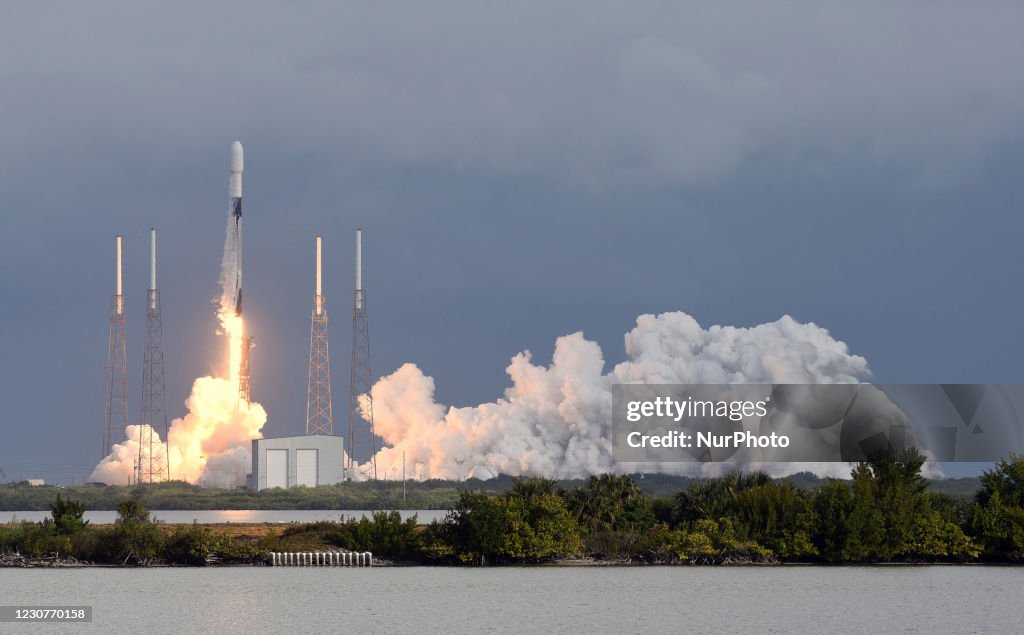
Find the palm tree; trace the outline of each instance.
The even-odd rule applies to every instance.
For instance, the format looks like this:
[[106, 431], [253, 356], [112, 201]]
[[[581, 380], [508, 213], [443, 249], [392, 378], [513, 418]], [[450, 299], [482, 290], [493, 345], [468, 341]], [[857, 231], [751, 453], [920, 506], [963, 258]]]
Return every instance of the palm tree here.
[[590, 477], [586, 485], [573, 491], [570, 496], [570, 508], [580, 523], [595, 528], [602, 526], [609, 527], [615, 526], [623, 514], [624, 509], [629, 502], [645, 496], [637, 484], [628, 475], [602, 474]]
[[512, 480], [512, 485], [506, 494], [510, 498], [518, 498], [528, 503], [536, 497], [541, 495], [552, 494], [560, 496], [563, 495], [563, 491], [557, 480], [553, 479], [534, 477], [530, 478], [514, 477]]

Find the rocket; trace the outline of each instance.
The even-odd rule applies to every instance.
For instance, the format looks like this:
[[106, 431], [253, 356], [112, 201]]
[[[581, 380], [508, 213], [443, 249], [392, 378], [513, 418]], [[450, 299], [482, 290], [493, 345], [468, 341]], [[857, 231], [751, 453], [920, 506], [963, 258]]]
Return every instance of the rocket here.
[[234, 141], [230, 147], [229, 210], [230, 215], [229, 222], [233, 219], [233, 226], [229, 225], [234, 233], [233, 239], [234, 247], [234, 264], [235, 282], [234, 286], [235, 292], [234, 304], [236, 316], [241, 316], [242, 312], [242, 237], [241, 233], [242, 217], [242, 175], [244, 167], [243, 154], [243, 147], [239, 141]]

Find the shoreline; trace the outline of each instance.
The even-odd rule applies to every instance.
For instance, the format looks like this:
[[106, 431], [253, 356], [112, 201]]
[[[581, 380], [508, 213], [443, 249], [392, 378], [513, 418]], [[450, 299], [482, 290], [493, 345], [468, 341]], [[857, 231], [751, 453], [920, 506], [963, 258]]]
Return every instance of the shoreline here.
[[[647, 561], [641, 557], [601, 558], [586, 556], [556, 558], [541, 562], [524, 562], [476, 563], [444, 561], [430, 562], [411, 560], [396, 560], [386, 556], [376, 558], [370, 567], [389, 567], [490, 568], [657, 567], [741, 568], [750, 567], [808, 567], [841, 568], [845, 567], [900, 568], [919, 566], [1024, 566], [1024, 562], [988, 561], [917, 561], [849, 562], [744, 561], [739, 560], [718, 562], [710, 561]], [[292, 565], [286, 566], [272, 566], [266, 557], [256, 557], [249, 561], [221, 561], [215, 558], [202, 564], [159, 561], [143, 563], [122, 564], [81, 560], [70, 555], [57, 554], [35, 557], [27, 556], [14, 552], [0, 553], [0, 569], [19, 568], [212, 568], [235, 567], [301, 568], [369, 568], [365, 566]], [[320, 553], [349, 551], [343, 548], [311, 550]]]
[[291, 569], [304, 568], [335, 568], [339, 569], [394, 568], [496, 569], [515, 568], [695, 568], [703, 569], [742, 568], [875, 568], [945, 567], [1024, 567], [1024, 563], [994, 562], [893, 562], [859, 563], [766, 562], [730, 563], [713, 564], [703, 563], [657, 563], [570, 559], [536, 563], [487, 564], [483, 565], [376, 561], [368, 567], [322, 566], [324, 565], [275, 567], [264, 562], [238, 563], [220, 563], [214, 562], [203, 565], [195, 565], [176, 563], [129, 564], [124, 565], [78, 561], [72, 557], [51, 557], [30, 558], [14, 554], [1, 554], [0, 559], [0, 569], [168, 569], [257, 568]]

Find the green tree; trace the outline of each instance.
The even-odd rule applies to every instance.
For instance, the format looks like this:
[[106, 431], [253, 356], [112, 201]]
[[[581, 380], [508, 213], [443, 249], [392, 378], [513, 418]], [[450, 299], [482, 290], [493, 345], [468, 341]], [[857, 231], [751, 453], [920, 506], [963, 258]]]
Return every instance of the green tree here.
[[215, 540], [213, 535], [209, 528], [194, 522], [191, 526], [184, 526], [176, 528], [174, 532], [168, 539], [164, 548], [164, 554], [167, 560], [172, 563], [202, 566], [208, 564], [214, 548]]
[[540, 560], [562, 555], [570, 555], [579, 551], [581, 545], [578, 525], [566, 505], [565, 501], [560, 495], [553, 493], [542, 493], [532, 496], [528, 501], [508, 496], [509, 505], [525, 523], [524, 532], [523, 549], [524, 557], [531, 560]]
[[51, 508], [51, 515], [56, 528], [57, 533], [62, 535], [73, 536], [83, 529], [89, 522], [84, 520], [85, 507], [83, 503], [77, 500], [71, 499], [64, 499], [58, 494], [56, 499]]
[[488, 563], [534, 561], [576, 553], [580, 547], [578, 527], [560, 495], [549, 493], [533, 493], [528, 498], [518, 495], [492, 497], [476, 492], [463, 492], [446, 518], [432, 527], [432, 534], [446, 547], [441, 553], [449, 553], [464, 562]]
[[848, 536], [842, 560], [856, 562], [878, 559], [881, 553], [880, 547], [885, 535], [883, 511], [878, 506], [878, 486], [868, 465], [861, 463], [853, 470], [852, 504], [848, 519]]
[[404, 558], [413, 558], [419, 555], [422, 546], [417, 526], [417, 517], [414, 515], [403, 520], [400, 511], [378, 511], [372, 513], [372, 519], [366, 517], [345, 519], [335, 528], [330, 531], [329, 538], [336, 545], [355, 551], [369, 551], [377, 555]]
[[813, 538], [824, 560], [853, 562], [868, 561], [964, 559], [976, 556], [979, 550], [957, 523], [964, 516], [962, 506], [947, 498], [928, 493], [928, 482], [920, 474], [925, 459], [915, 448], [897, 455], [874, 457], [857, 465], [853, 471], [853, 486], [834, 482], [826, 483], [815, 496], [814, 505], [816, 516]]
[[813, 498], [814, 520], [813, 541], [821, 557], [826, 561], [833, 562], [849, 560], [851, 551], [850, 544], [852, 535], [851, 516], [854, 510], [854, 498], [853, 489], [850, 484], [836, 479], [830, 479], [815, 492]]
[[913, 558], [934, 559], [954, 559], [963, 560], [977, 557], [980, 551], [977, 545], [954, 523], [944, 518], [938, 510], [932, 510], [917, 516], [914, 520], [914, 532], [905, 547], [906, 555]]
[[920, 474], [925, 458], [916, 449], [912, 448], [895, 456], [881, 456], [859, 464], [854, 471], [854, 481], [869, 482], [874, 504], [881, 517], [881, 535], [876, 547], [876, 556], [884, 561], [910, 553], [918, 518], [929, 513], [929, 501], [926, 495], [928, 483]]
[[126, 499], [119, 502], [117, 509], [119, 518], [118, 522], [124, 523], [129, 522], [149, 522], [150, 518], [150, 512], [140, 500], [136, 499]]
[[981, 478], [982, 487], [977, 494], [974, 512], [971, 523], [973, 532], [981, 542], [985, 555], [990, 558], [1018, 560], [1024, 559], [1024, 456], [1014, 454], [983, 474]]
[[518, 498], [525, 501], [530, 501], [536, 496], [548, 494], [563, 496], [564, 492], [557, 481], [553, 479], [535, 477], [531, 478], [513, 477], [511, 486], [506, 495], [512, 498]]
[[120, 501], [118, 508], [118, 518], [105, 535], [106, 555], [109, 560], [118, 564], [132, 563], [146, 565], [155, 560], [164, 548], [164, 535], [154, 523], [150, 521], [150, 513], [140, 501], [133, 499]]
[[590, 530], [621, 530], [630, 529], [641, 532], [649, 530], [656, 523], [650, 500], [632, 479], [625, 475], [603, 474], [590, 477], [585, 485], [574, 490], [567, 496], [569, 506], [581, 526]]
[[741, 534], [774, 552], [779, 557], [792, 559], [817, 555], [817, 550], [811, 539], [814, 527], [814, 514], [804, 492], [788, 482], [771, 482], [746, 488], [736, 493], [733, 502], [733, 514]]
[[745, 490], [770, 484], [773, 480], [764, 472], [743, 473], [735, 471], [721, 477], [694, 483], [674, 497], [674, 515], [676, 523], [685, 527], [691, 525], [698, 520], [707, 519], [715, 520], [722, 517], [734, 516], [736, 496]]
[[998, 494], [1002, 504], [1011, 507], [1024, 507], [1024, 455], [1011, 454], [1009, 460], [1001, 461], [993, 468], [984, 472], [980, 478], [981, 487], [976, 496], [976, 501], [985, 505], [993, 495]]

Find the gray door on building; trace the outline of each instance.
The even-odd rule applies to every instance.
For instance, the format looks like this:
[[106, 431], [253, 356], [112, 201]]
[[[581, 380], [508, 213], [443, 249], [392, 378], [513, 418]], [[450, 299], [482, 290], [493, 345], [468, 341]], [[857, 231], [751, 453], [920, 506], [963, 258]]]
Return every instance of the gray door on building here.
[[285, 488], [288, 486], [288, 451], [285, 449], [269, 449], [265, 452], [267, 457], [266, 464], [266, 488], [278, 487]]
[[298, 449], [296, 452], [296, 485], [302, 486], [317, 487], [318, 458], [318, 449]]

